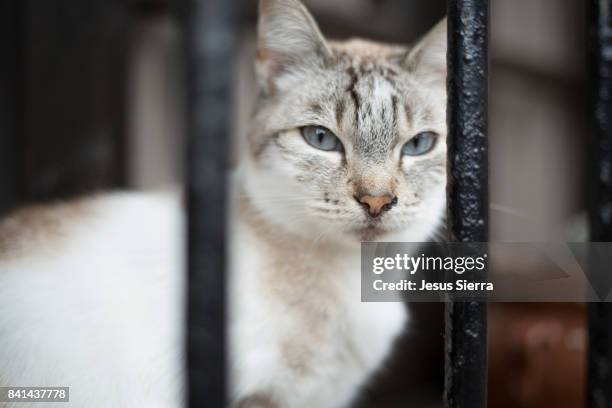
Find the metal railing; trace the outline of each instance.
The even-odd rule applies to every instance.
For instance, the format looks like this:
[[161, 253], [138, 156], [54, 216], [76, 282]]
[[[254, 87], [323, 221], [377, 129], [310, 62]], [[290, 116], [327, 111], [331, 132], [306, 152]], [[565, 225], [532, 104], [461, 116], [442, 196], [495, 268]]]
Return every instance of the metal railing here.
[[[447, 56], [448, 72], [447, 86], [448, 94], [447, 120], [448, 124], [448, 151], [447, 224], [450, 239], [461, 242], [488, 242], [488, 213], [489, 209], [488, 190], [488, 44], [489, 0], [448, 0], [448, 52]], [[451, 302], [446, 303], [445, 324], [445, 348], [446, 354], [444, 400], [446, 408], [475, 408], [486, 407], [487, 361], [487, 304], [476, 302]]]
[[225, 325], [226, 317], [226, 240], [227, 184], [228, 159], [231, 136], [231, 100], [235, 46], [237, 39], [235, 12], [238, 4], [233, 0], [193, 0], [187, 13], [188, 85], [189, 89], [188, 114], [189, 131], [188, 152], [188, 180], [187, 185], [189, 222], [188, 231], [188, 323], [187, 347], [189, 407], [225, 407], [227, 402], [226, 333]]
[[[592, 164], [591, 182], [590, 219], [591, 240], [597, 242], [612, 241], [612, 123], [612, 50], [612, 0], [589, 0], [589, 25], [588, 46], [590, 89], [589, 117], [591, 122]], [[588, 348], [587, 399], [589, 408], [612, 408], [612, 303], [588, 303], [588, 319], [589, 337]]]

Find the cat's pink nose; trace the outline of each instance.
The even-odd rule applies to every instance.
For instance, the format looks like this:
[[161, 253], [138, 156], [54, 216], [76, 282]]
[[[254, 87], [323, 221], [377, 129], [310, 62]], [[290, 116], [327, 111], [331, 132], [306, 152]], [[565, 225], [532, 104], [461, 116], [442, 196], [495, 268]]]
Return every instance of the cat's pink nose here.
[[399, 202], [397, 197], [390, 194], [379, 195], [375, 196], [366, 194], [361, 195], [356, 195], [355, 198], [368, 212], [371, 217], [377, 217], [384, 212], [389, 210]]

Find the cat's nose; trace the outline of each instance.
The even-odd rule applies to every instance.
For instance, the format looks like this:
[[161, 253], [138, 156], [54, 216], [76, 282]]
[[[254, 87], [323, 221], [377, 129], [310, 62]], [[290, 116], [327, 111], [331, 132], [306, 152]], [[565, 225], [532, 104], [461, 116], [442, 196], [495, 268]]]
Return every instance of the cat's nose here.
[[382, 214], [384, 212], [389, 210], [395, 206], [398, 202], [398, 198], [390, 194], [378, 195], [377, 196], [365, 194], [357, 195], [356, 194], [355, 199], [368, 211], [369, 215], [375, 218]]

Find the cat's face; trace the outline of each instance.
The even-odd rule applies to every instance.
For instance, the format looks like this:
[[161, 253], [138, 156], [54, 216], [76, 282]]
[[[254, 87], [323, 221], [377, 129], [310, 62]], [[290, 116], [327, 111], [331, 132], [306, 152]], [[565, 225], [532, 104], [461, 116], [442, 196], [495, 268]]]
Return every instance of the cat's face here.
[[257, 212], [276, 224], [315, 240], [340, 240], [356, 242], [363, 240], [426, 240], [440, 223], [444, 206], [446, 179], [446, 124], [445, 63], [446, 43], [445, 24], [441, 23], [413, 49], [396, 47], [355, 40], [344, 43], [330, 43], [325, 40], [305, 8], [296, 0], [262, 0], [260, 12], [258, 71], [261, 94], [249, 137], [250, 150], [245, 172], [249, 196]]

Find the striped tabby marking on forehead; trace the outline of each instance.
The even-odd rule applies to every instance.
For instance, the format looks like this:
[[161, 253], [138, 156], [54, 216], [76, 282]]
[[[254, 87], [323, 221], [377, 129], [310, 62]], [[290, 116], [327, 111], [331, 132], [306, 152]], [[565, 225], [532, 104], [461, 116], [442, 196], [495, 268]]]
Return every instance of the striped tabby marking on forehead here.
[[355, 89], [359, 78], [352, 64], [346, 71], [350, 78], [350, 83], [345, 91], [349, 92], [349, 93], [354, 104], [355, 114], [355, 124], [358, 125], [359, 123], [359, 112], [361, 105], [360, 98]]
[[336, 122], [339, 129], [342, 129], [342, 123], [344, 116], [344, 114], [346, 107], [344, 99], [341, 98], [337, 101], [335, 111]]
[[399, 133], [398, 109], [400, 89], [395, 79], [398, 75], [396, 68], [391, 66], [387, 60], [367, 60], [363, 61], [362, 57], [346, 57], [346, 63], [350, 65], [346, 70], [349, 80], [347, 91], [350, 95], [354, 107], [355, 117], [353, 125], [354, 146], [365, 156], [380, 155], [387, 155], [389, 151], [397, 141]]

